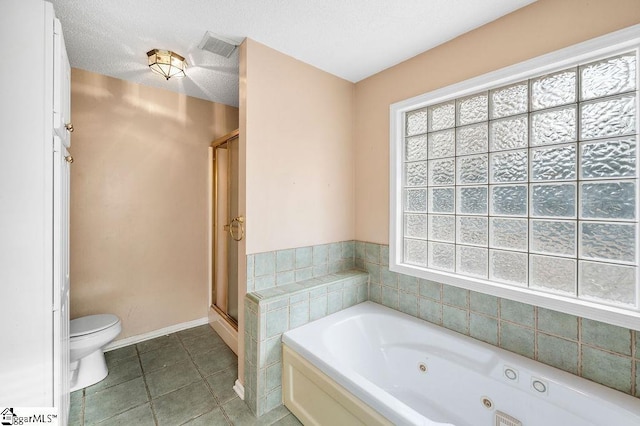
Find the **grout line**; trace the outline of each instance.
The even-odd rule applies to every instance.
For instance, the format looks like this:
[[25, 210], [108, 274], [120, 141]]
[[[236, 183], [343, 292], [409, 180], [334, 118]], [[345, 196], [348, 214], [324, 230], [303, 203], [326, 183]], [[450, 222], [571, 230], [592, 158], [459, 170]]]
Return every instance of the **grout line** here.
[[156, 413], [154, 407], [153, 402], [147, 382], [145, 370], [143, 368], [140, 356], [140, 353], [138, 349], [138, 345], [136, 343], [135, 347], [136, 353], [142, 374], [142, 378], [145, 386], [146, 394], [147, 392], [148, 401], [151, 411], [154, 422], [156, 426], [160, 425], [159, 424]]

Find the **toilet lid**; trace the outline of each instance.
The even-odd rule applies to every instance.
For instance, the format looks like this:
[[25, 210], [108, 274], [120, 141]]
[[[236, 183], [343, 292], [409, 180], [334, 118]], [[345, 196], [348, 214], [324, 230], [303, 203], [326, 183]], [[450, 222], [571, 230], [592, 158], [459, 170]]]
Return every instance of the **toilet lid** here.
[[110, 327], [119, 322], [119, 318], [117, 316], [110, 314], [101, 314], [97, 315], [92, 315], [78, 318], [70, 321], [70, 337], [75, 337], [100, 331]]

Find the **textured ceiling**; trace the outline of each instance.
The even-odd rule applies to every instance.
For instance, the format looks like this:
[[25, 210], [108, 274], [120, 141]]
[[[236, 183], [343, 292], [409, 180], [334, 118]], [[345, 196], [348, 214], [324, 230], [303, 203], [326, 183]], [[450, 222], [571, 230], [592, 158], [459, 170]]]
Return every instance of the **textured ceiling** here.
[[[240, 42], [248, 37], [309, 64], [350, 81], [356, 82], [535, 1], [531, 0], [51, 0], [62, 23], [71, 66], [130, 81], [162, 88], [229, 105], [238, 106], [238, 51], [228, 59], [201, 50], [197, 47], [206, 31]], [[186, 78], [166, 80], [148, 70], [146, 52], [154, 48], [173, 50], [186, 57], [189, 65]]]

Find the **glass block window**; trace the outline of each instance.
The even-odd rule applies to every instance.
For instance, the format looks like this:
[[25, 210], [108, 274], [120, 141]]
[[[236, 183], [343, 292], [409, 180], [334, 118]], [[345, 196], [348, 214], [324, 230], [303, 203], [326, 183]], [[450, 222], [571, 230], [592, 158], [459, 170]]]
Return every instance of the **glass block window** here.
[[402, 153], [396, 160], [403, 170], [400, 185], [402, 207], [397, 218], [402, 224], [400, 263], [418, 268], [471, 278], [630, 309], [638, 310], [638, 151], [638, 61], [636, 49], [595, 60], [579, 61], [554, 71], [498, 86], [484, 85], [480, 91], [466, 90], [463, 96], [423, 103], [417, 108], [407, 108], [400, 114]]

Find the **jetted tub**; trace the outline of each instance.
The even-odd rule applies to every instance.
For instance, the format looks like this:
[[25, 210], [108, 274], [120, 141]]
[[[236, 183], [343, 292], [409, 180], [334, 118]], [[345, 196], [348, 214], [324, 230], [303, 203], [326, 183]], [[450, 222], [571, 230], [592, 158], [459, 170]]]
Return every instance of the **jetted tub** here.
[[287, 332], [283, 336], [283, 393], [285, 405], [305, 424], [369, 424], [485, 426], [636, 426], [640, 425], [640, 400], [557, 369], [448, 330], [371, 302], [365, 302]]

